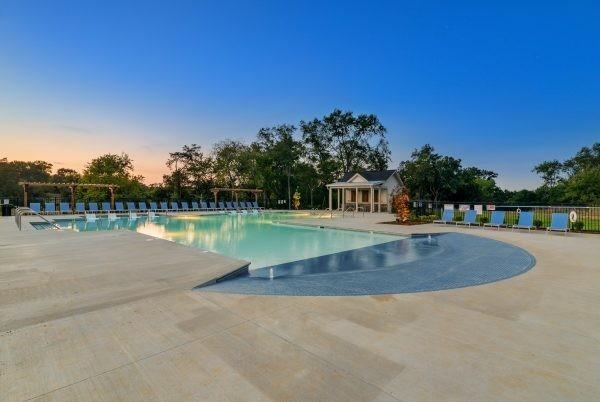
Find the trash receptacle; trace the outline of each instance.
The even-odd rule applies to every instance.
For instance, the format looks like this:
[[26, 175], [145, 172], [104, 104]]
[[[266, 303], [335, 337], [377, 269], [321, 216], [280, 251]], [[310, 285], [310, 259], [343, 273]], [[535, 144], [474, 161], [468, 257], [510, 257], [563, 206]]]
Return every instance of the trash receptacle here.
[[12, 210], [14, 207], [13, 205], [9, 204], [2, 204], [0, 209], [1, 211], [1, 216], [11, 216], [12, 212]]

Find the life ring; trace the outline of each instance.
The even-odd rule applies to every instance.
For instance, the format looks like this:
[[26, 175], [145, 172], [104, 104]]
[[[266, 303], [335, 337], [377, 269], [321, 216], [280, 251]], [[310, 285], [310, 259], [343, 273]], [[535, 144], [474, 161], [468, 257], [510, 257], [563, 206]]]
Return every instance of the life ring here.
[[576, 222], [578, 217], [576, 211], [572, 210], [569, 214], [569, 219], [571, 223], [572, 223]]
[[521, 209], [519, 208], [516, 209], [517, 214], [520, 214], [521, 213]]

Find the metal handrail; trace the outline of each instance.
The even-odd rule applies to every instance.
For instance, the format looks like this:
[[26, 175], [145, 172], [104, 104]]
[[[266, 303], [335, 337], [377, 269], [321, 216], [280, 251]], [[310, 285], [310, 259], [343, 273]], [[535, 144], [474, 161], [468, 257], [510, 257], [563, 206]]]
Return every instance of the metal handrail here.
[[17, 207], [15, 210], [15, 222], [21, 232], [22, 228], [22, 215], [33, 215], [39, 217], [47, 223], [51, 225], [56, 229], [61, 229], [61, 227], [54, 221], [46, 218], [36, 211], [28, 207]]

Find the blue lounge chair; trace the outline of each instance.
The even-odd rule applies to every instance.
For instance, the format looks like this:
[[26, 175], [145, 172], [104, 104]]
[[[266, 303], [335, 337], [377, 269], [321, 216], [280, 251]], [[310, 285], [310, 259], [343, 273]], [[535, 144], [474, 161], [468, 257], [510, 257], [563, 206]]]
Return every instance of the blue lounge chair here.
[[101, 203], [102, 207], [102, 211], [107, 213], [111, 211], [111, 209], [110, 202], [109, 202], [106, 201]]
[[99, 210], [97, 202], [89, 202], [88, 205], [88, 211], [92, 213], [96, 213], [100, 211]]
[[217, 208], [216, 204], [213, 202], [209, 202], [209, 206], [210, 208], [208, 209], [214, 210], [218, 209]]
[[70, 214], [72, 211], [70, 207], [70, 203], [68, 202], [60, 202], [59, 206], [61, 215], [62, 214]]
[[454, 210], [453, 210], [447, 209], [449, 210], [444, 210], [442, 216], [441, 220], [434, 220], [433, 223], [441, 223], [445, 224], [450, 223], [454, 223], [453, 219], [454, 215]]
[[492, 227], [496, 227], [499, 231], [500, 227], [504, 225], [505, 215], [505, 211], [493, 211], [491, 217], [490, 222], [486, 223], [483, 224], [484, 229], [486, 226]]
[[569, 219], [567, 213], [552, 213], [551, 218], [551, 225], [547, 228], [547, 232], [554, 231], [564, 231], [566, 236], [569, 229], [568, 227]]
[[199, 202], [193, 201], [191, 203], [192, 208], [190, 208], [194, 211], [199, 211], [200, 209], [198, 203]]
[[232, 202], [233, 208], [236, 210], [240, 209], [239, 204], [238, 206], [238, 202]]
[[247, 206], [247, 203], [242, 201], [242, 202], [239, 203], [241, 208], [245, 209], [249, 208]]
[[252, 202], [253, 207], [256, 209], [263, 209], [263, 208], [259, 206], [258, 202], [254, 201], [255, 202]]
[[200, 209], [203, 210], [207, 210], [208, 208], [207, 203], [205, 202], [200, 202]]
[[521, 211], [519, 215], [518, 223], [512, 226], [513, 229], [528, 229], [530, 232], [532, 228], [535, 229], [533, 225], [533, 213], [531, 212], [525, 212]]
[[160, 204], [160, 209], [163, 211], [169, 211], [168, 203], [165, 201], [161, 201]]
[[47, 214], [56, 214], [56, 206], [54, 202], [46, 202], [44, 206], [44, 212]]
[[35, 212], [38, 213], [42, 212], [41, 211], [41, 204], [39, 203], [29, 203], [29, 208]]
[[86, 210], [85, 209], [85, 203], [83, 202], [77, 202], [75, 207], [75, 211], [76, 213], [80, 213], [85, 214]]
[[151, 201], [149, 204], [150, 204], [150, 208], [148, 208], [152, 211], [158, 211], [159, 209], [156, 202]]
[[[222, 202], [218, 202], [218, 206], [220, 210], [224, 210], [231, 209], [225, 204], [227, 203]], [[228, 202], [227, 204], [229, 204]]]
[[142, 212], [146, 212], [148, 209], [145, 201], [142, 201], [138, 203], [138, 211]]
[[171, 205], [171, 210], [177, 212], [179, 210], [178, 203], [175, 201], [174, 203], [172, 200]]
[[459, 225], [471, 226], [472, 225], [478, 225], [479, 227], [479, 223], [477, 221], [477, 211], [473, 210], [467, 210], [466, 212], [465, 210], [463, 221], [457, 221], [456, 224]]
[[125, 208], [124, 207], [123, 202], [115, 202], [115, 211], [118, 212], [124, 213], [125, 212]]
[[137, 210], [135, 206], [135, 202], [127, 202], [126, 201], [127, 209], [129, 212], [133, 212]]
[[190, 210], [188, 202], [183, 201], [182, 203], [181, 201], [181, 210], [188, 211]]

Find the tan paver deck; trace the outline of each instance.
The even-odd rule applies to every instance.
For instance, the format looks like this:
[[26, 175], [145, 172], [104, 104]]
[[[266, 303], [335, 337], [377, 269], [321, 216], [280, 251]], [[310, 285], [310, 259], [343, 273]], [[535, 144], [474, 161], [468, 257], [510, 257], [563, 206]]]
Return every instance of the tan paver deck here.
[[0, 369], [0, 399], [14, 401], [30, 399], [51, 400], [415, 400], [598, 400], [600, 385], [600, 235], [552, 235], [432, 226], [402, 227], [376, 224], [385, 217], [369, 215], [355, 218], [312, 220], [319, 224], [401, 232], [457, 230], [509, 242], [529, 250], [537, 258], [537, 265], [524, 275], [491, 284], [447, 291], [394, 295], [346, 297], [296, 297], [229, 295], [191, 289], [205, 277], [241, 262], [128, 232], [74, 233], [17, 232], [12, 220], [0, 220]]

